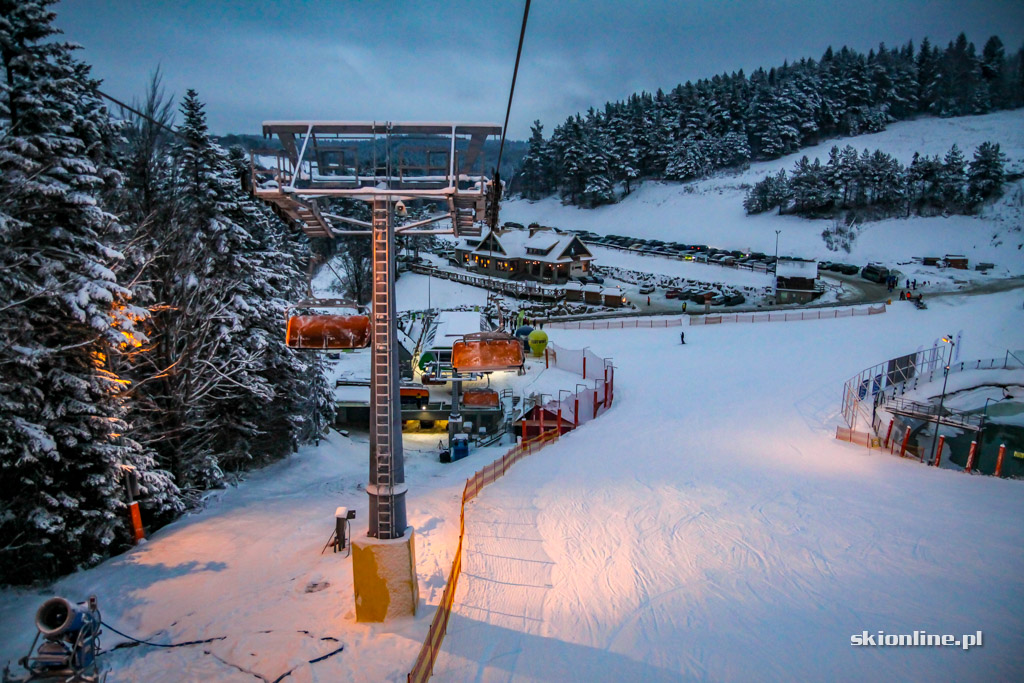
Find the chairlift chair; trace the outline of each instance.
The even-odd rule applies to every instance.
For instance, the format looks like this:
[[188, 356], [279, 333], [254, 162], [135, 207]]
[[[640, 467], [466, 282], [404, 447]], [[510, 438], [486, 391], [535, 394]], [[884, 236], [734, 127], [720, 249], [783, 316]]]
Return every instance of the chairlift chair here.
[[286, 345], [294, 349], [317, 350], [344, 350], [368, 347], [371, 339], [370, 321], [368, 316], [360, 313], [354, 314], [326, 314], [322, 313], [292, 314], [297, 309], [353, 309], [360, 310], [360, 306], [354, 302], [344, 299], [307, 299], [290, 306], [287, 311]]
[[521, 342], [513, 336], [499, 332], [480, 332], [466, 335], [452, 345], [452, 367], [458, 372], [485, 372], [518, 370], [523, 367], [525, 359]]

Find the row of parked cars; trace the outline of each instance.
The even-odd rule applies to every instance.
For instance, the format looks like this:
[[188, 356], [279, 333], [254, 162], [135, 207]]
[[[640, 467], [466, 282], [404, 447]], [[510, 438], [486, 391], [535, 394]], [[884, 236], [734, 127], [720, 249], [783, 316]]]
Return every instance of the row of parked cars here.
[[692, 244], [651, 239], [642, 239], [618, 235], [600, 235], [587, 231], [574, 231], [582, 240], [588, 243], [647, 254], [722, 265], [729, 265], [762, 263], [766, 266], [774, 262], [775, 258], [760, 252], [746, 253], [740, 250], [727, 250], [714, 248], [703, 244]]
[[818, 264], [818, 270], [820, 271], [827, 270], [833, 272], [838, 272], [844, 274], [851, 275], [859, 273], [861, 269], [855, 265], [836, 262], [824, 261], [820, 261]]

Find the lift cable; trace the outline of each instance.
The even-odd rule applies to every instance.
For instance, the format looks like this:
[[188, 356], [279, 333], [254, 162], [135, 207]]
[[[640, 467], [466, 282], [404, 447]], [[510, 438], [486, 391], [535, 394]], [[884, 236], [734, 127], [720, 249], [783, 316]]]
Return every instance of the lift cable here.
[[115, 98], [101, 91], [97, 88], [94, 88], [94, 92], [122, 108], [160, 128], [193, 145], [192, 140], [182, 133], [134, 108]]
[[530, 6], [530, 0], [526, 0], [522, 24], [519, 39], [513, 75], [502, 132], [497, 166], [500, 170], [500, 166], [503, 150], [510, 114], [521, 56], [527, 22]]
[[500, 167], [514, 93], [530, 7], [530, 0], [526, 0], [512, 79], [504, 123], [502, 128], [498, 159], [494, 172], [493, 184], [493, 195], [488, 210], [488, 222], [492, 230], [497, 229], [498, 209], [501, 197]]

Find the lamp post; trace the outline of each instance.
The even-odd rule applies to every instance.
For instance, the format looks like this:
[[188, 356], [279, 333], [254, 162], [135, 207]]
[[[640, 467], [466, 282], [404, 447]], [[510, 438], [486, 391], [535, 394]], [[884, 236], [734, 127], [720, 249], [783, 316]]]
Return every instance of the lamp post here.
[[938, 436], [942, 410], [947, 386], [950, 363], [955, 345], [952, 334], [942, 337], [942, 341], [950, 345], [950, 352], [949, 359], [944, 368], [944, 378], [943, 387], [937, 412], [935, 430], [933, 437], [933, 443], [931, 449], [931, 457], [929, 462], [934, 462], [936, 452]]
[[1012, 399], [1013, 395], [1009, 394], [1005, 387], [1003, 390], [1004, 396], [998, 399], [986, 398], [978, 434], [978, 441], [980, 445], [983, 441], [982, 436], [987, 423], [987, 408], [990, 403], [997, 403], [1008, 399]]
[[776, 228], [775, 232], [776, 236], [775, 253], [775, 259], [776, 271], [777, 273], [778, 251], [779, 237], [781, 230]]

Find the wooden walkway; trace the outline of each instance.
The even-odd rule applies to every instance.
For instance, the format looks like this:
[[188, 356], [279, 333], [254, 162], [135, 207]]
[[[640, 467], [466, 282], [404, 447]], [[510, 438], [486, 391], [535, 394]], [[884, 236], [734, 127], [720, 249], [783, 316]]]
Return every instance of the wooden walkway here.
[[537, 283], [505, 280], [448, 271], [421, 264], [408, 264], [410, 272], [432, 276], [503, 293], [517, 298], [553, 302], [565, 297], [564, 287], [538, 285]]

